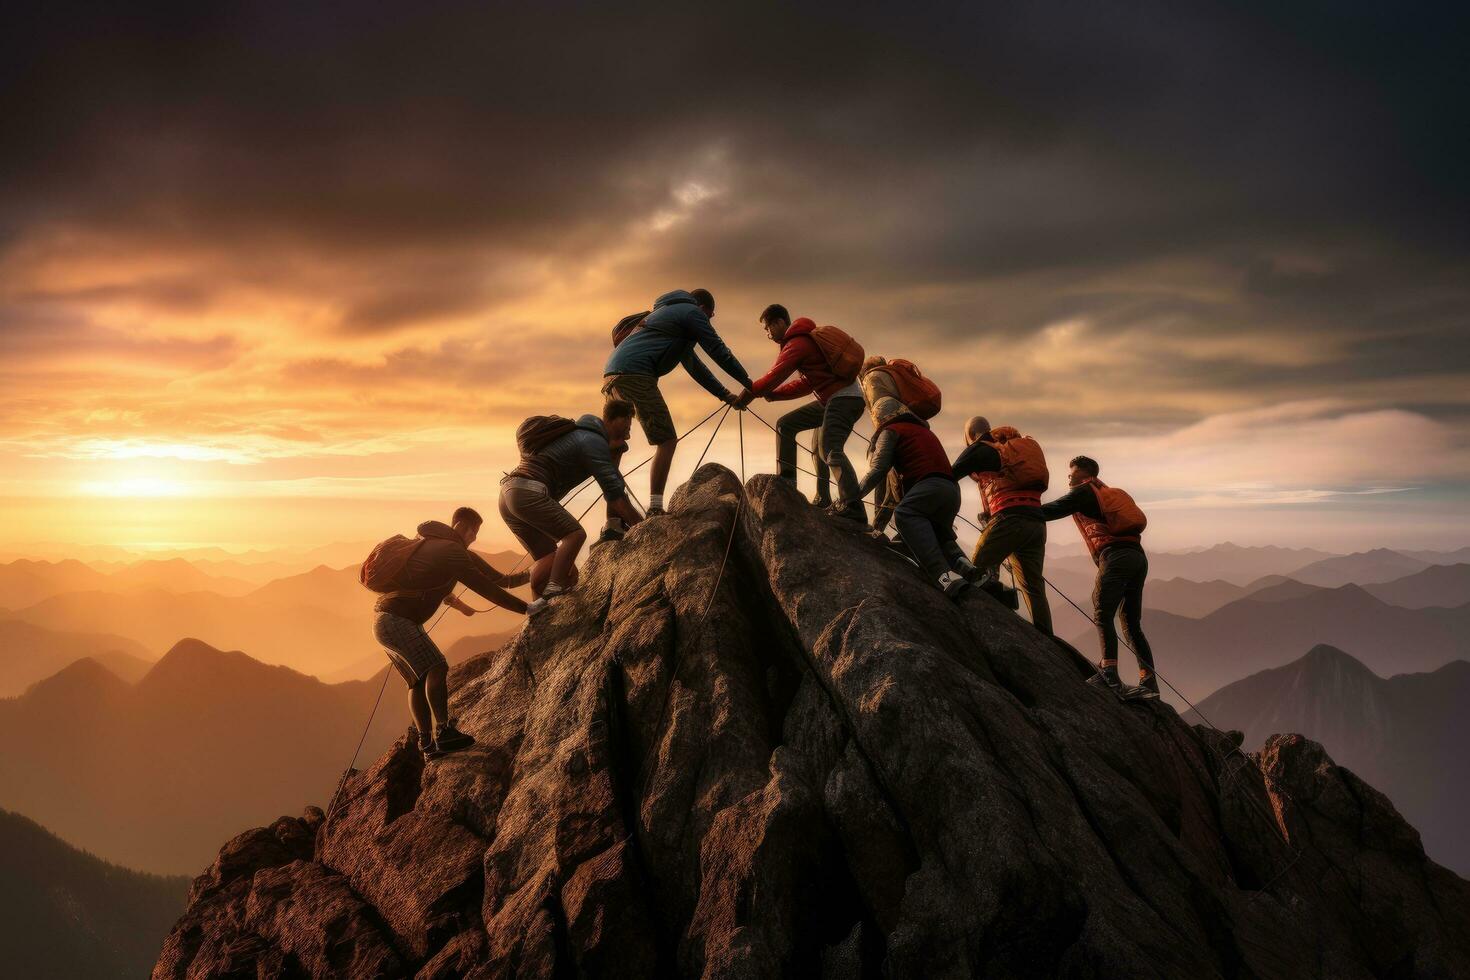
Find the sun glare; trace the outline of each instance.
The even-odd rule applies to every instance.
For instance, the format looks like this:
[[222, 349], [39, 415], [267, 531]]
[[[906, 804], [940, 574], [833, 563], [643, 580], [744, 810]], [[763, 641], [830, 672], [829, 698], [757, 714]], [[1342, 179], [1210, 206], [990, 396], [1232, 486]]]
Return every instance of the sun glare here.
[[82, 493], [92, 496], [119, 497], [170, 497], [182, 495], [184, 491], [183, 485], [178, 481], [155, 477], [139, 476], [112, 480], [90, 481], [82, 485]]

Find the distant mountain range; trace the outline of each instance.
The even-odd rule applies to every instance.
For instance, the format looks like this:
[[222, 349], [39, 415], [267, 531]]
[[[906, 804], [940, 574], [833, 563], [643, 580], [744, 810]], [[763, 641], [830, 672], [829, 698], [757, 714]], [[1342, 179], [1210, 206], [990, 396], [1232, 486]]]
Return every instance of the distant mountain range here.
[[34, 683], [52, 675], [75, 661], [88, 657], [94, 658], [120, 677], [130, 682], [140, 679], [152, 665], [148, 650], [134, 640], [110, 634], [50, 630], [24, 622], [0, 619], [0, 698], [14, 697]]
[[[362, 732], [381, 685], [377, 680], [328, 685], [283, 667], [265, 665], [239, 652], [223, 652], [196, 640], [181, 641], [135, 685], [128, 684], [94, 660], [80, 660], [14, 700], [0, 702], [0, 805], [25, 813], [67, 839], [110, 860], [157, 873], [199, 873], [209, 861], [220, 839], [310, 801], [325, 805]], [[401, 683], [392, 679], [362, 752], [370, 759], [410, 725]]]
[[147, 977], [168, 930], [184, 908], [190, 880], [184, 876], [162, 877], [120, 868], [71, 846], [23, 816], [0, 809], [0, 969], [5, 976], [19, 978]]
[[[1193, 619], [1155, 611], [1145, 615], [1145, 626], [1161, 675], [1194, 701], [1257, 671], [1282, 665], [1298, 652], [1324, 642], [1347, 650], [1381, 675], [1430, 670], [1470, 655], [1470, 603], [1451, 608], [1406, 609], [1390, 605], [1356, 585], [1324, 590], [1288, 581], [1239, 599], [1202, 618]], [[1098, 646], [1092, 630], [1079, 634], [1071, 641], [1091, 657]], [[1133, 660], [1124, 650], [1121, 666], [1125, 676], [1132, 676]]]
[[[1470, 752], [1470, 663], [1461, 659], [1428, 673], [1403, 674], [1383, 679], [1355, 658], [1332, 646], [1320, 645], [1293, 663], [1259, 672], [1223, 688], [1199, 703], [1199, 713], [1220, 728], [1244, 731], [1246, 750], [1258, 748], [1271, 733], [1298, 732], [1323, 743], [1335, 760], [1383, 790], [1420, 833], [1430, 856], [1463, 875], [1470, 874], [1470, 838], [1465, 834], [1467, 809], [1470, 805]], [[1199, 715], [1186, 714], [1186, 720], [1200, 722]]]

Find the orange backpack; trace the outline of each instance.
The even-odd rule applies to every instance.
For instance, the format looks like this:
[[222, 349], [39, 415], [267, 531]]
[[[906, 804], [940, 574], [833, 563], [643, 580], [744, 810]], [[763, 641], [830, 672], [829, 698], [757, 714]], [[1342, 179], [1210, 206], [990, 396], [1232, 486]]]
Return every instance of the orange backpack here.
[[1002, 461], [1001, 479], [1009, 489], [1018, 489], [1044, 491], [1049, 487], [1049, 472], [1042, 449], [1036, 440], [1007, 428], [992, 430], [997, 437], [995, 447]]
[[1108, 533], [1117, 536], [1137, 536], [1147, 527], [1147, 517], [1140, 507], [1126, 491], [1103, 484], [1099, 481], [1094, 480], [1093, 485]]
[[862, 346], [844, 331], [834, 325], [816, 326], [809, 334], [823, 355], [833, 375], [844, 384], [849, 384], [856, 380], [865, 357], [865, 352]]
[[900, 400], [915, 414], [924, 419], [931, 419], [941, 411], [942, 401], [941, 391], [933, 381], [924, 376], [916, 365], [906, 359], [892, 359], [883, 364], [876, 366], [872, 369], [886, 371], [893, 380]]
[[394, 535], [375, 546], [361, 566], [359, 575], [360, 583], [372, 591], [385, 594], [394, 592], [394, 585], [403, 572], [409, 560], [427, 540], [421, 537], [411, 538], [401, 535]]

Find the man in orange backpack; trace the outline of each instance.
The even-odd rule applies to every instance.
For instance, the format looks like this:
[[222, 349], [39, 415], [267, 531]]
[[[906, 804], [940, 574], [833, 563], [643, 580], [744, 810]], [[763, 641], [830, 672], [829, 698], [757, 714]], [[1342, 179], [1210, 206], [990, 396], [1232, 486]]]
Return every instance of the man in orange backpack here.
[[[835, 513], [864, 524], [868, 518], [857, 490], [857, 475], [845, 452], [845, 445], [864, 409], [863, 391], [856, 379], [863, 360], [862, 348], [836, 327], [818, 327], [812, 319], [803, 317], [792, 322], [785, 306], [772, 303], [759, 317], [769, 339], [780, 346], [780, 353], [768, 373], [752, 382], [739, 396], [737, 407], [743, 407], [759, 396], [771, 401], [791, 400], [812, 393], [816, 400], [784, 415], [777, 422], [778, 475], [794, 484], [797, 480], [797, 437], [802, 431], [815, 430], [812, 451], [817, 479], [816, 505], [825, 507], [831, 504], [829, 470], [836, 473], [840, 493], [849, 506]], [[835, 344], [838, 364], [826, 346]], [[801, 376], [787, 382], [793, 372]]]
[[[460, 583], [494, 604], [523, 614], [528, 604], [505, 589], [526, 583], [530, 574], [504, 575], [471, 550], [483, 520], [473, 508], [461, 507], [453, 513], [450, 526], [434, 520], [419, 525], [416, 539], [391, 539], [407, 542], [406, 559], [393, 575], [392, 586], [375, 603], [374, 635], [409, 688], [409, 708], [418, 732], [419, 748], [427, 760], [474, 744], [474, 737], [459, 731], [448, 714], [447, 660], [422, 626], [443, 603], [469, 615], [475, 611], [451, 594]], [[377, 553], [391, 542], [385, 542], [369, 559], [370, 564]]]
[[1033, 626], [1049, 636], [1053, 634], [1052, 618], [1045, 592], [1044, 571], [1046, 524], [1041, 511], [1040, 496], [1049, 483], [1044, 456], [1038, 443], [1009, 426], [993, 427], [982, 417], [974, 417], [966, 424], [966, 448], [954, 462], [953, 473], [957, 479], [968, 476], [980, 486], [985, 527], [971, 560], [978, 569], [990, 569], [1008, 559], [1019, 590], [1025, 595]]
[[[1158, 699], [1159, 686], [1150, 645], [1141, 628], [1143, 591], [1148, 571], [1148, 561], [1140, 540], [1146, 519], [1129, 496], [1099, 481], [1099, 464], [1087, 456], [1072, 458], [1069, 467], [1069, 493], [1041, 507], [1046, 521], [1072, 516], [1098, 569], [1093, 595], [1094, 615], [1102, 646], [1101, 670], [1088, 683], [1107, 686], [1127, 699]], [[1121, 607], [1124, 635], [1139, 662], [1140, 686], [1125, 688], [1120, 679], [1117, 666], [1118, 640], [1115, 623]]]

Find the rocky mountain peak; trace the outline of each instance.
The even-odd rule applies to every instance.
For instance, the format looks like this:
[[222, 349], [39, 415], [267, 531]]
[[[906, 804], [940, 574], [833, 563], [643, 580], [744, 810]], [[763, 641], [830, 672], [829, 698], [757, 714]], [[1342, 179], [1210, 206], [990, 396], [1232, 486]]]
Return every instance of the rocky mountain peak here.
[[669, 513], [590, 553], [579, 588], [503, 646], [453, 670], [453, 710], [479, 745], [427, 765], [405, 738], [350, 779], [330, 820], [313, 811], [237, 837], [195, 884], [190, 906], [166, 942], [153, 976], [687, 977], [1268, 976], [1470, 975], [1470, 885], [1426, 859], [1415, 832], [1383, 797], [1300, 736], [1274, 737], [1253, 761], [1235, 751], [1240, 740], [1186, 724], [1165, 704], [1124, 704], [1085, 683], [1089, 665], [982, 594], [951, 604], [901, 556], [811, 508], [789, 485], [762, 475], [743, 487], [725, 468], [706, 465], [672, 498]]

